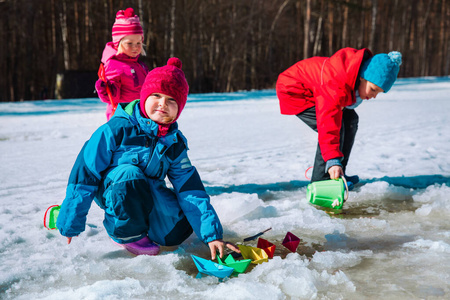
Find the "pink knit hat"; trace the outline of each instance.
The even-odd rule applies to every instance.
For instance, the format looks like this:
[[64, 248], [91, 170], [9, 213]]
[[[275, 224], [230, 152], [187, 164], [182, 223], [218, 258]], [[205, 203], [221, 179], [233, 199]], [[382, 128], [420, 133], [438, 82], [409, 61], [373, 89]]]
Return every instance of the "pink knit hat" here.
[[137, 34], [141, 34], [143, 38], [143, 30], [138, 16], [134, 14], [133, 8], [128, 8], [125, 10], [119, 10], [116, 15], [115, 23], [113, 24], [112, 31], [112, 40], [115, 48], [117, 49], [119, 43], [122, 38], [128, 35]]
[[189, 87], [183, 71], [181, 70], [182, 66], [181, 60], [175, 57], [171, 57], [168, 61], [166, 66], [156, 68], [148, 73], [140, 93], [140, 108], [143, 115], [148, 118], [148, 116], [145, 111], [145, 103], [148, 97], [153, 93], [161, 93], [173, 97], [178, 105], [178, 111], [176, 119], [174, 121], [178, 118], [186, 104]]

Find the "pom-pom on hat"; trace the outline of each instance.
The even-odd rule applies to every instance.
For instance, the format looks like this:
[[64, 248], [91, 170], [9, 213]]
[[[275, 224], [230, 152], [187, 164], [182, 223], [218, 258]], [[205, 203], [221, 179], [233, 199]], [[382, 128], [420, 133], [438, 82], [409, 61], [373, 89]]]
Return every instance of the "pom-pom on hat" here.
[[145, 103], [148, 97], [153, 93], [161, 93], [173, 97], [178, 105], [178, 111], [176, 119], [174, 121], [178, 118], [186, 103], [189, 90], [189, 87], [183, 71], [182, 70], [182, 64], [181, 60], [175, 57], [173, 57], [168, 60], [167, 65], [153, 69], [147, 75], [140, 93], [140, 108], [143, 115], [148, 118], [148, 116], [145, 111]]
[[400, 52], [394, 51], [387, 54], [383, 53], [375, 55], [366, 61], [363, 65], [361, 71], [361, 77], [369, 81], [383, 89], [385, 93], [389, 91], [394, 83], [397, 77], [402, 60], [402, 56]]
[[116, 15], [115, 23], [113, 24], [112, 31], [112, 40], [115, 48], [117, 49], [119, 43], [122, 38], [128, 35], [137, 34], [141, 34], [143, 37], [143, 29], [140, 23], [139, 17], [135, 14], [133, 8], [128, 8], [125, 10], [119, 10]]

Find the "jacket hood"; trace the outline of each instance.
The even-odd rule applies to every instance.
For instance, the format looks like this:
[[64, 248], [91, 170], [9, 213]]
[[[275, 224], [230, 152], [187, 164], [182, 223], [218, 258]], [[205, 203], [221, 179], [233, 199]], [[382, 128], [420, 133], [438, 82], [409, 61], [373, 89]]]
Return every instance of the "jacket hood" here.
[[329, 64], [325, 65], [332, 69], [331, 74], [335, 74], [329, 78], [338, 82], [338, 86], [348, 86], [353, 90], [359, 74], [359, 70], [364, 59], [364, 58], [368, 58], [373, 56], [370, 50], [366, 48], [358, 50], [351, 48], [344, 48], [337, 52], [329, 58]]

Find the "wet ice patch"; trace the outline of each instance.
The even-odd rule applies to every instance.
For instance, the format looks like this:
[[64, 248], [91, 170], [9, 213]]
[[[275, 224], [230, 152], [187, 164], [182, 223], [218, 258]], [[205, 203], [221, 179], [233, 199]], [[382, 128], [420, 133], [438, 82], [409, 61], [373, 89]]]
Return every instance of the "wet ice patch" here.
[[258, 198], [257, 194], [244, 194], [233, 192], [234, 193], [224, 194], [217, 196], [211, 197], [211, 203], [217, 212], [222, 223], [226, 224], [231, 223], [257, 210], [261, 213], [267, 205], [265, 205], [263, 201]]
[[450, 245], [448, 244], [443, 241], [434, 241], [422, 239], [418, 239], [418, 240], [404, 244], [403, 247], [420, 249], [424, 249], [428, 251], [432, 251], [438, 253], [450, 253]]
[[409, 200], [414, 192], [412, 189], [391, 185], [387, 182], [383, 181], [378, 181], [380, 182], [375, 182], [366, 184], [361, 187], [359, 192], [355, 193], [350, 193], [351, 197], [349, 200], [352, 202], [375, 201], [379, 201], [387, 199], [400, 201]]
[[440, 186], [438, 185], [430, 186], [423, 191], [422, 193], [418, 194], [413, 197], [414, 201], [421, 203], [425, 203], [421, 207], [416, 210], [416, 215], [423, 216], [427, 216], [431, 214], [442, 215], [450, 215], [450, 187], [444, 184]]
[[366, 251], [362, 253], [353, 252], [347, 253], [332, 251], [327, 251], [323, 252], [317, 252], [313, 255], [313, 259], [311, 261], [311, 265], [318, 269], [324, 270], [329, 269], [336, 269], [349, 268], [357, 265], [361, 263], [363, 254], [365, 256], [373, 254], [371, 251]]
[[[121, 280], [106, 280], [98, 281], [90, 285], [80, 287], [76, 289], [69, 289], [65, 291], [57, 291], [42, 298], [33, 298], [36, 299], [64, 299], [68, 300], [89, 299], [108, 299], [115, 300], [140, 297], [144, 296], [146, 290], [138, 280], [128, 277]], [[34, 295], [29, 295], [28, 299], [32, 299]]]
[[336, 293], [351, 292], [355, 291], [355, 286], [342, 271], [333, 272], [332, 274], [326, 271], [320, 271], [313, 269], [308, 260], [303, 258], [297, 254], [289, 254], [284, 260], [279, 257], [275, 257], [267, 263], [259, 265], [253, 269], [251, 273], [240, 276], [248, 282], [260, 282], [264, 291], [267, 287], [269, 291], [280, 291], [277, 293], [273, 293], [269, 298], [266, 293], [263, 295], [265, 299], [273, 299], [289, 297], [293, 299], [312, 299], [326, 295], [331, 291]]

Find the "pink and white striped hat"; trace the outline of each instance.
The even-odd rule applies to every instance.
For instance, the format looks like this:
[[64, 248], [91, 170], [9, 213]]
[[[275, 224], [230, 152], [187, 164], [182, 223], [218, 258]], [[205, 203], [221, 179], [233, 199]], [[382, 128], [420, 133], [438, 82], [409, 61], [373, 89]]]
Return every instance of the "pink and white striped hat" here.
[[120, 10], [117, 12], [115, 22], [112, 28], [112, 40], [115, 48], [117, 49], [119, 43], [122, 38], [128, 35], [137, 34], [141, 34], [143, 38], [143, 29], [140, 23], [139, 17], [135, 14], [133, 8], [128, 8], [125, 10]]

